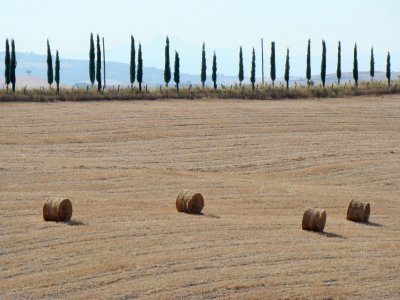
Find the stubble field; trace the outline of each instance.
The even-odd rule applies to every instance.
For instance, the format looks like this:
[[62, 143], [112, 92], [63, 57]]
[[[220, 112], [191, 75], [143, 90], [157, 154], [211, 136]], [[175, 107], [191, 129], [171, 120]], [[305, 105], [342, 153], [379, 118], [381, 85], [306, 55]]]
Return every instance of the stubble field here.
[[[111, 102], [0, 103], [0, 299], [31, 298], [163, 298], [356, 298], [400, 298], [400, 96], [337, 99], [281, 101], [187, 100]], [[45, 199], [55, 196], [68, 197], [73, 203], [73, 221], [69, 224], [43, 222], [42, 209]], [[204, 215], [187, 215], [176, 211], [175, 198], [183, 188], [201, 192], [205, 199]], [[314, 233], [301, 230], [302, 213], [306, 207], [324, 208], [328, 212], [325, 233]], [[370, 224], [353, 223], [345, 220], [347, 205], [351, 199], [371, 202]]]

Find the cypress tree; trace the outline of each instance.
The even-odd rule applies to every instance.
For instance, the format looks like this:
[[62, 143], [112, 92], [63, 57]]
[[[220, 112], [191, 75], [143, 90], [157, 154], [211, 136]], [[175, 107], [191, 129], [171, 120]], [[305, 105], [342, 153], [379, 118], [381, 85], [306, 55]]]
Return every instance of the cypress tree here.
[[103, 74], [104, 78], [103, 91], [106, 87], [106, 66], [105, 49], [105, 41], [103, 36], [102, 40], [103, 48]]
[[276, 78], [276, 69], [275, 52], [275, 42], [271, 42], [271, 49], [270, 66], [270, 76], [272, 81], [272, 85], [274, 86], [274, 82]]
[[388, 52], [387, 57], [386, 72], [386, 76], [388, 80], [388, 85], [390, 88], [391, 82], [391, 67], [390, 56], [390, 52]]
[[165, 63], [164, 76], [164, 80], [166, 84], [167, 88], [171, 78], [171, 72], [170, 63], [169, 46], [169, 39], [167, 36], [166, 40], [165, 53]]
[[142, 91], [141, 84], [142, 86], [143, 76], [143, 65], [142, 54], [141, 45], [139, 42], [138, 56], [137, 73], [137, 80], [139, 84], [139, 90], [140, 92]]
[[56, 53], [55, 64], [55, 80], [57, 87], [57, 93], [59, 93], [60, 76], [60, 66], [59, 53], [57, 49]]
[[6, 39], [6, 43], [5, 60], [5, 80], [7, 92], [10, 82], [10, 56], [9, 41], [10, 40]]
[[370, 65], [370, 71], [371, 81], [373, 81], [375, 73], [375, 67], [374, 56], [373, 47], [371, 48]]
[[341, 73], [341, 43], [339, 40], [338, 45], [338, 57], [337, 66], [337, 70], [336, 74], [337, 72], [338, 85], [340, 85]]
[[252, 55], [251, 68], [251, 73], [250, 80], [252, 85], [252, 89], [254, 92], [255, 86], [255, 80], [256, 80], [255, 76], [256, 68], [256, 64], [255, 59], [256, 59], [255, 55], [255, 51], [253, 47]]
[[10, 81], [12, 85], [12, 91], [15, 92], [16, 82], [16, 69], [17, 65], [15, 49], [15, 42], [13, 38], [11, 41], [11, 49], [10, 68]]
[[90, 80], [92, 87], [93, 87], [95, 80], [95, 51], [94, 44], [93, 33], [91, 33], [90, 38], [90, 42], [89, 61], [89, 74]]
[[135, 52], [135, 41], [132, 35], [131, 36], [131, 47], [130, 64], [130, 80], [131, 86], [132, 88], [134, 81], [135, 83], [136, 72], [135, 68], [136, 70]]
[[54, 77], [53, 76], [53, 67], [51, 51], [50, 47], [49, 40], [47, 40], [47, 73], [48, 83], [51, 89], [51, 86], [53, 82]]
[[179, 92], [180, 74], [180, 62], [179, 55], [177, 51], [175, 51], [175, 55], [174, 72], [174, 83], [175, 81], [177, 91]]
[[217, 60], [215, 50], [214, 52], [213, 58], [212, 71], [212, 80], [214, 84], [214, 88], [216, 91], [217, 87]]
[[240, 46], [239, 55], [239, 72], [238, 77], [239, 81], [239, 85], [241, 85], [243, 80], [244, 80], [244, 74], [243, 57], [242, 46]]
[[308, 42], [307, 53], [307, 61], [306, 74], [307, 82], [308, 86], [310, 86], [311, 74], [311, 42], [309, 38]]
[[287, 49], [286, 61], [285, 66], [285, 71], [284, 78], [286, 82], [287, 89], [289, 89], [289, 73], [290, 69], [289, 58], [289, 49]]
[[354, 53], [353, 70], [353, 77], [355, 81], [355, 85], [358, 86], [358, 67], [357, 50], [357, 45], [356, 43], [354, 49]]
[[201, 72], [201, 80], [203, 88], [204, 88], [206, 79], [206, 56], [205, 47], [205, 43], [203, 43], [202, 51], [202, 55]]
[[263, 37], [261, 40], [261, 52], [262, 68], [262, 85], [264, 85], [264, 81], [265, 83], [264, 78], [264, 46]]
[[321, 70], [321, 82], [322, 80], [323, 87], [325, 87], [326, 75], [326, 44], [324, 40], [322, 42], [322, 53]]
[[101, 75], [101, 56], [100, 39], [98, 34], [97, 36], [97, 52], [96, 69], [96, 79], [98, 83], [98, 91], [101, 91], [102, 86]]

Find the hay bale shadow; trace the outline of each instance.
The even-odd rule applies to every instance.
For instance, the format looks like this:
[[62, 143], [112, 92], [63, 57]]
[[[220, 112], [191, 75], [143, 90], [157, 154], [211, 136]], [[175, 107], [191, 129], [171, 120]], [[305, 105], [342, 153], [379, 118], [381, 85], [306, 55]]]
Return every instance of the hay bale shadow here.
[[199, 217], [214, 218], [219, 219], [220, 217], [220, 216], [213, 214], [208, 213], [204, 213], [200, 212], [201, 213], [187, 213], [187, 215], [190, 215]]
[[189, 215], [201, 217], [205, 217], [206, 215], [204, 213], [200, 212], [201, 213], [186, 213], [184, 214]]
[[317, 232], [318, 234], [329, 238], [334, 238], [345, 239], [347, 238], [343, 236], [335, 233], [327, 232]]
[[356, 223], [367, 226], [376, 227], [384, 227], [384, 225], [382, 224], [371, 222], [353, 222]]
[[368, 226], [379, 227], [384, 227], [384, 225], [382, 224], [371, 222], [367, 222], [369, 223], [363, 223]]
[[81, 226], [86, 225], [85, 223], [79, 220], [71, 220], [67, 222], [65, 222], [66, 225], [71, 226]]
[[214, 214], [206, 213], [208, 214], [203, 214], [204, 216], [210, 218], [214, 218], [218, 219], [221, 217], [219, 216]]

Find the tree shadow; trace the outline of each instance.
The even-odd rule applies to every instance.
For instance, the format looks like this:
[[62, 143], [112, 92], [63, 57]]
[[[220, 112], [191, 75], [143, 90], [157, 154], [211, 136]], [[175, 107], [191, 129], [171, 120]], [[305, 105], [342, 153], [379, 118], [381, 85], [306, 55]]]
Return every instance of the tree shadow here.
[[319, 235], [324, 236], [330, 238], [336, 238], [345, 239], [347, 238], [343, 236], [335, 233], [327, 232], [318, 232]]
[[66, 225], [71, 226], [81, 226], [86, 225], [85, 223], [79, 220], [71, 220], [67, 222], [65, 222]]

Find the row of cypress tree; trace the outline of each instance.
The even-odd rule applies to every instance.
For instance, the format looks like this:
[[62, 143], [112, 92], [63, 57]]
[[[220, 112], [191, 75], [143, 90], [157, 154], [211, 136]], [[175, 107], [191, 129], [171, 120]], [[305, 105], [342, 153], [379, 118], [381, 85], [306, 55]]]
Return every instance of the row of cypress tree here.
[[[164, 81], [166, 86], [168, 87], [168, 85], [171, 80], [170, 53], [169, 46], [169, 37], [166, 38], [165, 53], [164, 79]], [[179, 54], [176, 50], [175, 52], [174, 75], [174, 80], [176, 88], [179, 92], [180, 74], [180, 61]], [[205, 82], [207, 77], [206, 74], [207, 67], [206, 60], [205, 43], [203, 43], [202, 50], [201, 75], [200, 75], [203, 88], [205, 87]], [[212, 80], [214, 84], [214, 89], [217, 89], [217, 59], [215, 50], [213, 55], [212, 70]], [[131, 58], [131, 71], [134, 66]], [[132, 85], [132, 78], [131, 83]]]
[[6, 88], [8, 92], [9, 85], [11, 82], [12, 86], [12, 91], [15, 92], [16, 82], [16, 69], [17, 63], [16, 59], [15, 46], [15, 42], [13, 38], [11, 41], [11, 54], [10, 52], [10, 48], [9, 41], [10, 40], [6, 39], [5, 63], [5, 78]]
[[[165, 50], [165, 57], [164, 80], [167, 87], [171, 77], [169, 54], [169, 39], [167, 36]], [[325, 87], [326, 79], [326, 67], [327, 63], [326, 58], [326, 43], [323, 39], [322, 44], [321, 72], [320, 74], [323, 87]], [[275, 42], [271, 42], [270, 74], [270, 76], [273, 86], [276, 78]], [[311, 39], [308, 40], [307, 55], [307, 59], [306, 76], [308, 85], [312, 85], [311, 76]], [[205, 43], [203, 43], [202, 50], [201, 72], [200, 77], [203, 87], [205, 86], [206, 76], [206, 60]], [[238, 76], [239, 84], [241, 85], [244, 79], [244, 75], [243, 54], [242, 47], [239, 48], [239, 71]], [[357, 47], [356, 43], [354, 49], [353, 72], [353, 77], [356, 87], [358, 84], [358, 68]], [[253, 47], [252, 52], [250, 83], [251, 81], [253, 91], [255, 87], [255, 72], [256, 68], [255, 55], [255, 51]], [[340, 83], [342, 74], [341, 69], [341, 43], [339, 40], [338, 45], [338, 53], [337, 70], [336, 72], [338, 85]], [[284, 79], [285, 79], [287, 88], [289, 88], [289, 82], [290, 64], [289, 49], [287, 49], [285, 67]], [[216, 55], [214, 51], [212, 70], [212, 79], [215, 90], [217, 87], [217, 68]], [[387, 56], [386, 72], [386, 76], [388, 80], [389, 87], [391, 83], [391, 73], [390, 52]], [[372, 81], [375, 75], [374, 64], [374, 59], [373, 48], [371, 49], [370, 68], [370, 74]]]
[[[15, 92], [16, 84], [16, 70], [17, 64], [15, 48], [15, 42], [13, 38], [11, 41], [11, 53], [10, 50], [10, 46], [9, 41], [10, 40], [6, 39], [5, 50], [5, 79], [6, 89], [8, 92], [9, 85], [11, 82], [12, 86], [12, 91]], [[55, 74], [53, 77], [53, 67], [51, 51], [50, 47], [49, 40], [47, 40], [47, 72], [48, 84], [51, 86], [54, 80], [57, 85], [57, 93], [59, 92], [60, 74], [60, 63], [58, 50], [56, 51], [55, 66]]]
[[[90, 39], [89, 62], [89, 75], [92, 86], [93, 87], [96, 78], [99, 92], [102, 88], [101, 73], [101, 52], [99, 35], [97, 35], [97, 59], [95, 65], [95, 52], [93, 35], [91, 32]], [[16, 78], [15, 72], [17, 64], [15, 50], [15, 41], [11, 39], [11, 52], [8, 38], [6, 40], [5, 63], [5, 80], [7, 91], [10, 83], [12, 84], [12, 91], [15, 92]], [[136, 71], [136, 57], [135, 40], [131, 35], [130, 81], [131, 85], [137, 80], [140, 92], [142, 90], [143, 76], [143, 64], [141, 44], [139, 45]], [[47, 75], [49, 87], [55, 81], [57, 85], [57, 92], [59, 92], [60, 76], [60, 62], [58, 50], [56, 51], [55, 66], [55, 74], [53, 77], [53, 64], [49, 40], [47, 40]], [[171, 73], [169, 51], [169, 39], [167, 36], [165, 48], [165, 57], [164, 80], [167, 87], [171, 79]], [[271, 42], [270, 72], [270, 76], [273, 86], [276, 78], [275, 42]], [[323, 39], [322, 44], [321, 72], [320, 74], [323, 87], [325, 87], [326, 77], [326, 44]], [[175, 50], [174, 79], [176, 89], [179, 90], [180, 78], [180, 62], [179, 53]], [[207, 68], [206, 59], [205, 43], [203, 43], [202, 50], [201, 75], [200, 74], [203, 89], [207, 78], [206, 73]], [[312, 85], [311, 76], [311, 40], [308, 39], [306, 76], [308, 85]], [[254, 91], [256, 78], [256, 63], [255, 50], [253, 47], [252, 53], [250, 81]], [[356, 87], [358, 84], [358, 69], [357, 46], [356, 43], [354, 48], [353, 69], [353, 77]], [[241, 46], [239, 52], [239, 71], [238, 76], [240, 86], [244, 79], [243, 51]], [[217, 58], [214, 50], [212, 66], [212, 78], [214, 89], [217, 89]], [[286, 57], [284, 78], [286, 82], [286, 87], [289, 88], [289, 80], [290, 66], [289, 49], [287, 49]], [[338, 50], [337, 69], [336, 73], [338, 84], [340, 84], [341, 76], [341, 43], [339, 40], [338, 45]], [[388, 51], [386, 66], [386, 75], [389, 87], [391, 83], [391, 60], [390, 54]], [[373, 48], [371, 48], [370, 65], [370, 74], [372, 81], [375, 75], [375, 65]]]
[[[98, 91], [101, 91], [102, 87], [101, 66], [101, 61], [102, 63], [101, 56], [100, 38], [97, 34], [96, 54], [95, 56], [95, 50], [93, 33], [91, 33], [90, 38], [89, 62], [89, 76], [92, 87], [94, 86], [95, 79], [97, 81]], [[96, 64], [95, 62], [96, 59]]]
[[137, 71], [136, 68], [136, 57], [135, 40], [133, 36], [131, 34], [131, 45], [130, 66], [130, 82], [132, 87], [136, 79], [139, 85], [139, 90], [141, 91], [142, 89], [143, 75], [143, 65], [142, 52], [141, 43], [139, 43], [138, 51], [137, 64]]
[[[133, 36], [131, 36], [131, 42], [130, 65], [130, 82], [131, 88], [136, 80], [139, 86], [139, 91], [143, 90], [142, 89], [143, 77], [143, 67], [142, 50], [141, 45], [139, 42], [137, 61], [137, 67], [136, 64], [136, 55], [135, 40]], [[167, 87], [171, 79], [172, 75], [171, 71], [170, 62], [169, 37], [166, 38], [165, 53], [164, 81]], [[175, 50], [174, 75], [174, 80], [176, 88], [179, 92], [180, 76], [180, 62], [179, 53]]]
[[60, 75], [60, 62], [58, 49], [56, 52], [55, 65], [55, 74], [53, 78], [53, 67], [51, 50], [49, 40], [47, 40], [47, 73], [48, 83], [50, 87], [51, 88], [53, 81], [53, 79], [56, 83], [57, 93], [59, 93]]
[[[323, 87], [325, 87], [326, 71], [326, 45], [325, 41], [322, 41], [322, 49], [321, 72], [321, 80]], [[358, 84], [358, 68], [357, 47], [356, 43], [354, 47], [353, 66], [353, 78], [357, 87]], [[311, 42], [309, 39], [308, 43], [307, 54], [307, 64], [306, 75], [307, 81], [309, 85], [311, 84], [310, 79], [311, 81], [311, 61], [310, 57], [311, 55], [310, 46]], [[339, 40], [338, 45], [338, 54], [336, 76], [337, 76], [338, 84], [340, 84], [341, 76], [342, 75], [341, 68], [341, 43]], [[373, 81], [375, 74], [375, 65], [373, 47], [371, 48], [370, 65], [370, 72], [371, 80]], [[388, 82], [389, 87], [391, 83], [391, 72], [390, 51], [387, 55], [386, 70], [386, 75]]]
[[[171, 80], [171, 74], [170, 59], [169, 52], [170, 54], [169, 45], [169, 39], [167, 36], [166, 40], [165, 51], [165, 58], [164, 77], [164, 81], [167, 87], [168, 87], [168, 85]], [[180, 76], [180, 61], [179, 54], [176, 50], [175, 52], [174, 73], [174, 80], [176, 88], [179, 92]]]
[[[203, 41], [202, 52], [201, 72], [200, 78], [201, 76], [202, 87], [204, 88], [207, 77], [206, 72], [207, 68], [206, 57], [205, 43]], [[217, 89], [217, 58], [215, 50], [213, 54], [212, 69], [212, 73], [211, 77], [213, 82], [214, 89]]]
[[[275, 42], [271, 42], [270, 72], [270, 76], [273, 86], [276, 79], [276, 70], [275, 47]], [[326, 78], [326, 43], [323, 39], [322, 44], [321, 72], [320, 75], [322, 84], [325, 88]], [[307, 56], [306, 76], [308, 85], [312, 85], [311, 76], [311, 41], [308, 39]], [[358, 72], [357, 44], [356, 43], [354, 48], [353, 71], [353, 77], [356, 87], [358, 84]], [[289, 80], [290, 66], [289, 49], [287, 49], [286, 57], [284, 78], [287, 88], [289, 88]], [[338, 85], [340, 83], [342, 74], [341, 69], [341, 43], [339, 40], [338, 47], [338, 53], [337, 70], [336, 72]], [[243, 70], [243, 56], [242, 47], [240, 47], [239, 54], [239, 70], [238, 77], [240, 85], [244, 79]], [[250, 81], [254, 90], [255, 74], [255, 60], [254, 47], [253, 49]], [[388, 82], [389, 87], [391, 83], [391, 69], [390, 54], [388, 51], [386, 67], [386, 75]], [[371, 49], [370, 68], [370, 72], [371, 80], [373, 80], [375, 74], [374, 63], [375, 65], [374, 59], [373, 48]]]

